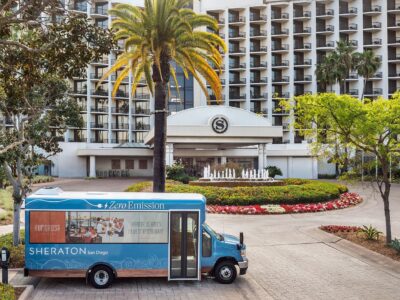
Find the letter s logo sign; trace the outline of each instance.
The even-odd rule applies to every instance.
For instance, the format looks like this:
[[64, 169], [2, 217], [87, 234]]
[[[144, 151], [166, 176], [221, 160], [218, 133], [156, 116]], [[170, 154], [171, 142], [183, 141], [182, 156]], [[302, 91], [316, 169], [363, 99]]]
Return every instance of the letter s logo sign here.
[[228, 121], [223, 117], [216, 117], [212, 122], [212, 127], [213, 131], [219, 134], [221, 134], [227, 131], [228, 127]]

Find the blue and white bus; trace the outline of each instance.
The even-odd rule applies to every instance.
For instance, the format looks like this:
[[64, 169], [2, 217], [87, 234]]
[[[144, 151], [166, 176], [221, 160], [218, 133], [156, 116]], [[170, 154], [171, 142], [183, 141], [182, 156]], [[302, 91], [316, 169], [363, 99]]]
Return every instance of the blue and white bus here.
[[236, 279], [238, 267], [241, 275], [246, 273], [248, 266], [242, 234], [238, 237], [217, 233], [206, 224], [206, 200], [202, 195], [190, 194], [65, 192], [58, 188], [44, 188], [29, 196], [25, 202], [26, 233], [25, 240], [25, 275], [44, 277], [85, 277], [95, 288], [107, 288], [117, 277], [165, 277], [169, 280], [200, 280], [203, 273], [212, 276], [220, 283], [231, 283]]

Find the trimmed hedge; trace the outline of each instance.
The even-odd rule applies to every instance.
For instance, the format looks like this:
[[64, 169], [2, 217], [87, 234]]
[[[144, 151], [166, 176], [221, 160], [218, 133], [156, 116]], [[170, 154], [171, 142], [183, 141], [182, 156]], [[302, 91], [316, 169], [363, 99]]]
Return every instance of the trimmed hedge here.
[[1, 300], [15, 300], [15, 291], [13, 287], [11, 285], [0, 283], [0, 292]]
[[[267, 187], [263, 186], [249, 187], [236, 187], [230, 188], [194, 186], [168, 182], [166, 185], [166, 191], [172, 193], [196, 193], [204, 195], [207, 200], [207, 204], [214, 205], [250, 205], [281, 204], [315, 203], [327, 201], [339, 198], [340, 194], [348, 191], [347, 187], [343, 185], [332, 183], [300, 179], [288, 179], [283, 181], [288, 185], [282, 186], [272, 186]], [[134, 185], [128, 188], [127, 192], [139, 192], [151, 187], [152, 182], [144, 182]]]

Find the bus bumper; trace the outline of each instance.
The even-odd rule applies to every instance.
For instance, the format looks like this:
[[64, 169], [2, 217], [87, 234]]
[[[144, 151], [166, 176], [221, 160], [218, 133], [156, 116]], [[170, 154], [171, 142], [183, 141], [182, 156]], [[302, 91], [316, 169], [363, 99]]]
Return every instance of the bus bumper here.
[[242, 262], [238, 262], [238, 264], [240, 271], [240, 275], [245, 275], [247, 271], [248, 267], [248, 261], [247, 257], [243, 257], [243, 261]]

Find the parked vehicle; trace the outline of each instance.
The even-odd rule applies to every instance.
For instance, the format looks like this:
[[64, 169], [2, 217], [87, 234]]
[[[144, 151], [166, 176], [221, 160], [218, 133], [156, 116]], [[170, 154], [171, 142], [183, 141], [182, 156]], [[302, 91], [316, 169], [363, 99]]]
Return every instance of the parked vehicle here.
[[84, 277], [96, 288], [106, 288], [118, 277], [166, 277], [170, 280], [200, 280], [202, 274], [213, 276], [219, 283], [231, 283], [236, 279], [238, 267], [241, 276], [246, 273], [248, 266], [242, 232], [238, 237], [218, 233], [205, 223], [206, 215], [206, 198], [197, 194], [116, 193], [84, 192], [65, 192], [58, 188], [46, 188], [38, 191], [27, 198], [25, 202], [26, 232], [25, 275], [44, 277]]

